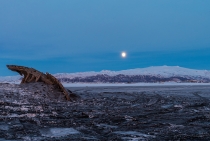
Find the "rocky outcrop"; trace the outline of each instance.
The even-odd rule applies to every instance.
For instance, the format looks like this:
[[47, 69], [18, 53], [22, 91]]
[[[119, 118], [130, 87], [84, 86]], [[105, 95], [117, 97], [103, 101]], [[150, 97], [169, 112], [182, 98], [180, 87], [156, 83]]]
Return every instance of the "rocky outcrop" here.
[[70, 95], [71, 91], [67, 91], [63, 86], [55, 77], [48, 73], [45, 74], [33, 68], [24, 67], [24, 66], [11, 65], [7, 65], [7, 68], [13, 71], [18, 72], [21, 76], [25, 76], [24, 77], [21, 82], [21, 84], [24, 83], [39, 82], [43, 82], [49, 85], [53, 85], [58, 88], [62, 93], [63, 91], [63, 93], [68, 101], [72, 100], [71, 99], [69, 95]]

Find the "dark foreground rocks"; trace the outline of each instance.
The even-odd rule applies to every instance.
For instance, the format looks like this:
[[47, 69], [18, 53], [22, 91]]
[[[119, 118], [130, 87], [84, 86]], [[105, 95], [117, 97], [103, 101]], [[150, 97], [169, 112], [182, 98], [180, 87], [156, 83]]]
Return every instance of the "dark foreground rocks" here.
[[30, 84], [17, 85], [13, 84], [0, 84], [0, 140], [21, 140], [32, 141], [47, 140], [51, 141], [55, 140], [96, 141], [104, 141], [111, 140], [116, 141], [120, 140], [145, 141], [183, 140], [194, 141], [200, 140], [204, 141], [210, 140], [210, 88], [207, 86], [180, 86], [148, 87], [97, 87], [71, 88], [72, 91], [81, 97], [73, 102], [67, 102], [62, 94], [57, 91], [51, 86], [45, 85], [42, 83], [32, 83]]

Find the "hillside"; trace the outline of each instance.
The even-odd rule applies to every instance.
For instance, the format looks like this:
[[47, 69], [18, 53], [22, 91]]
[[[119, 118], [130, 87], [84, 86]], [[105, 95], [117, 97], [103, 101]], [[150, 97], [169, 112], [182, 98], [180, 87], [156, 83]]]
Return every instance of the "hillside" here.
[[[210, 82], [210, 71], [206, 70], [198, 70], [185, 68], [177, 66], [155, 66], [157, 67], [153, 67], [141, 68], [133, 69], [117, 71], [103, 70], [99, 72], [93, 72], [95, 71], [88, 72], [66, 73], [60, 73], [54, 74], [55, 77], [59, 79], [62, 83], [73, 83], [77, 82], [92, 83], [133, 83], [144, 82], [148, 83], [165, 82], [195, 82], [195, 83], [199, 82], [206, 83]], [[6, 83], [18, 82], [21, 80], [21, 76], [9, 76], [5, 77], [0, 77], [0, 82], [8, 82]]]

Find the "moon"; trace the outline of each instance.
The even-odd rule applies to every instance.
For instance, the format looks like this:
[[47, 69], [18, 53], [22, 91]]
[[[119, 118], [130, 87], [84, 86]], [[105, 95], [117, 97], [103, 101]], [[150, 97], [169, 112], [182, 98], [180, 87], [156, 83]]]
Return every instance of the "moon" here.
[[125, 58], [127, 54], [125, 53], [127, 52], [122, 52], [121, 55], [124, 59]]

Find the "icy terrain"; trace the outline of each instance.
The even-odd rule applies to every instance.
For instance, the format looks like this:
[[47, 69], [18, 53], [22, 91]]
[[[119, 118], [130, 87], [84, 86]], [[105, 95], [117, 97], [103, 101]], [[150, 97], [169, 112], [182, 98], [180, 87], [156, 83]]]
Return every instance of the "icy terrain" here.
[[65, 101], [63, 94], [57, 91], [50, 86], [42, 83], [31, 83], [22, 85], [12, 84], [0, 84], [0, 140], [33, 141], [42, 141], [46, 140], [53, 141], [67, 140], [90, 141], [163, 141], [174, 140], [197, 141], [210, 140], [210, 101], [209, 86], [159, 86], [108, 87], [74, 87], [68, 88], [74, 93], [81, 97], [77, 101], [71, 102]]
[[21, 81], [21, 76], [19, 75], [15, 76], [0, 76], [0, 82], [3, 83], [20, 83]]

